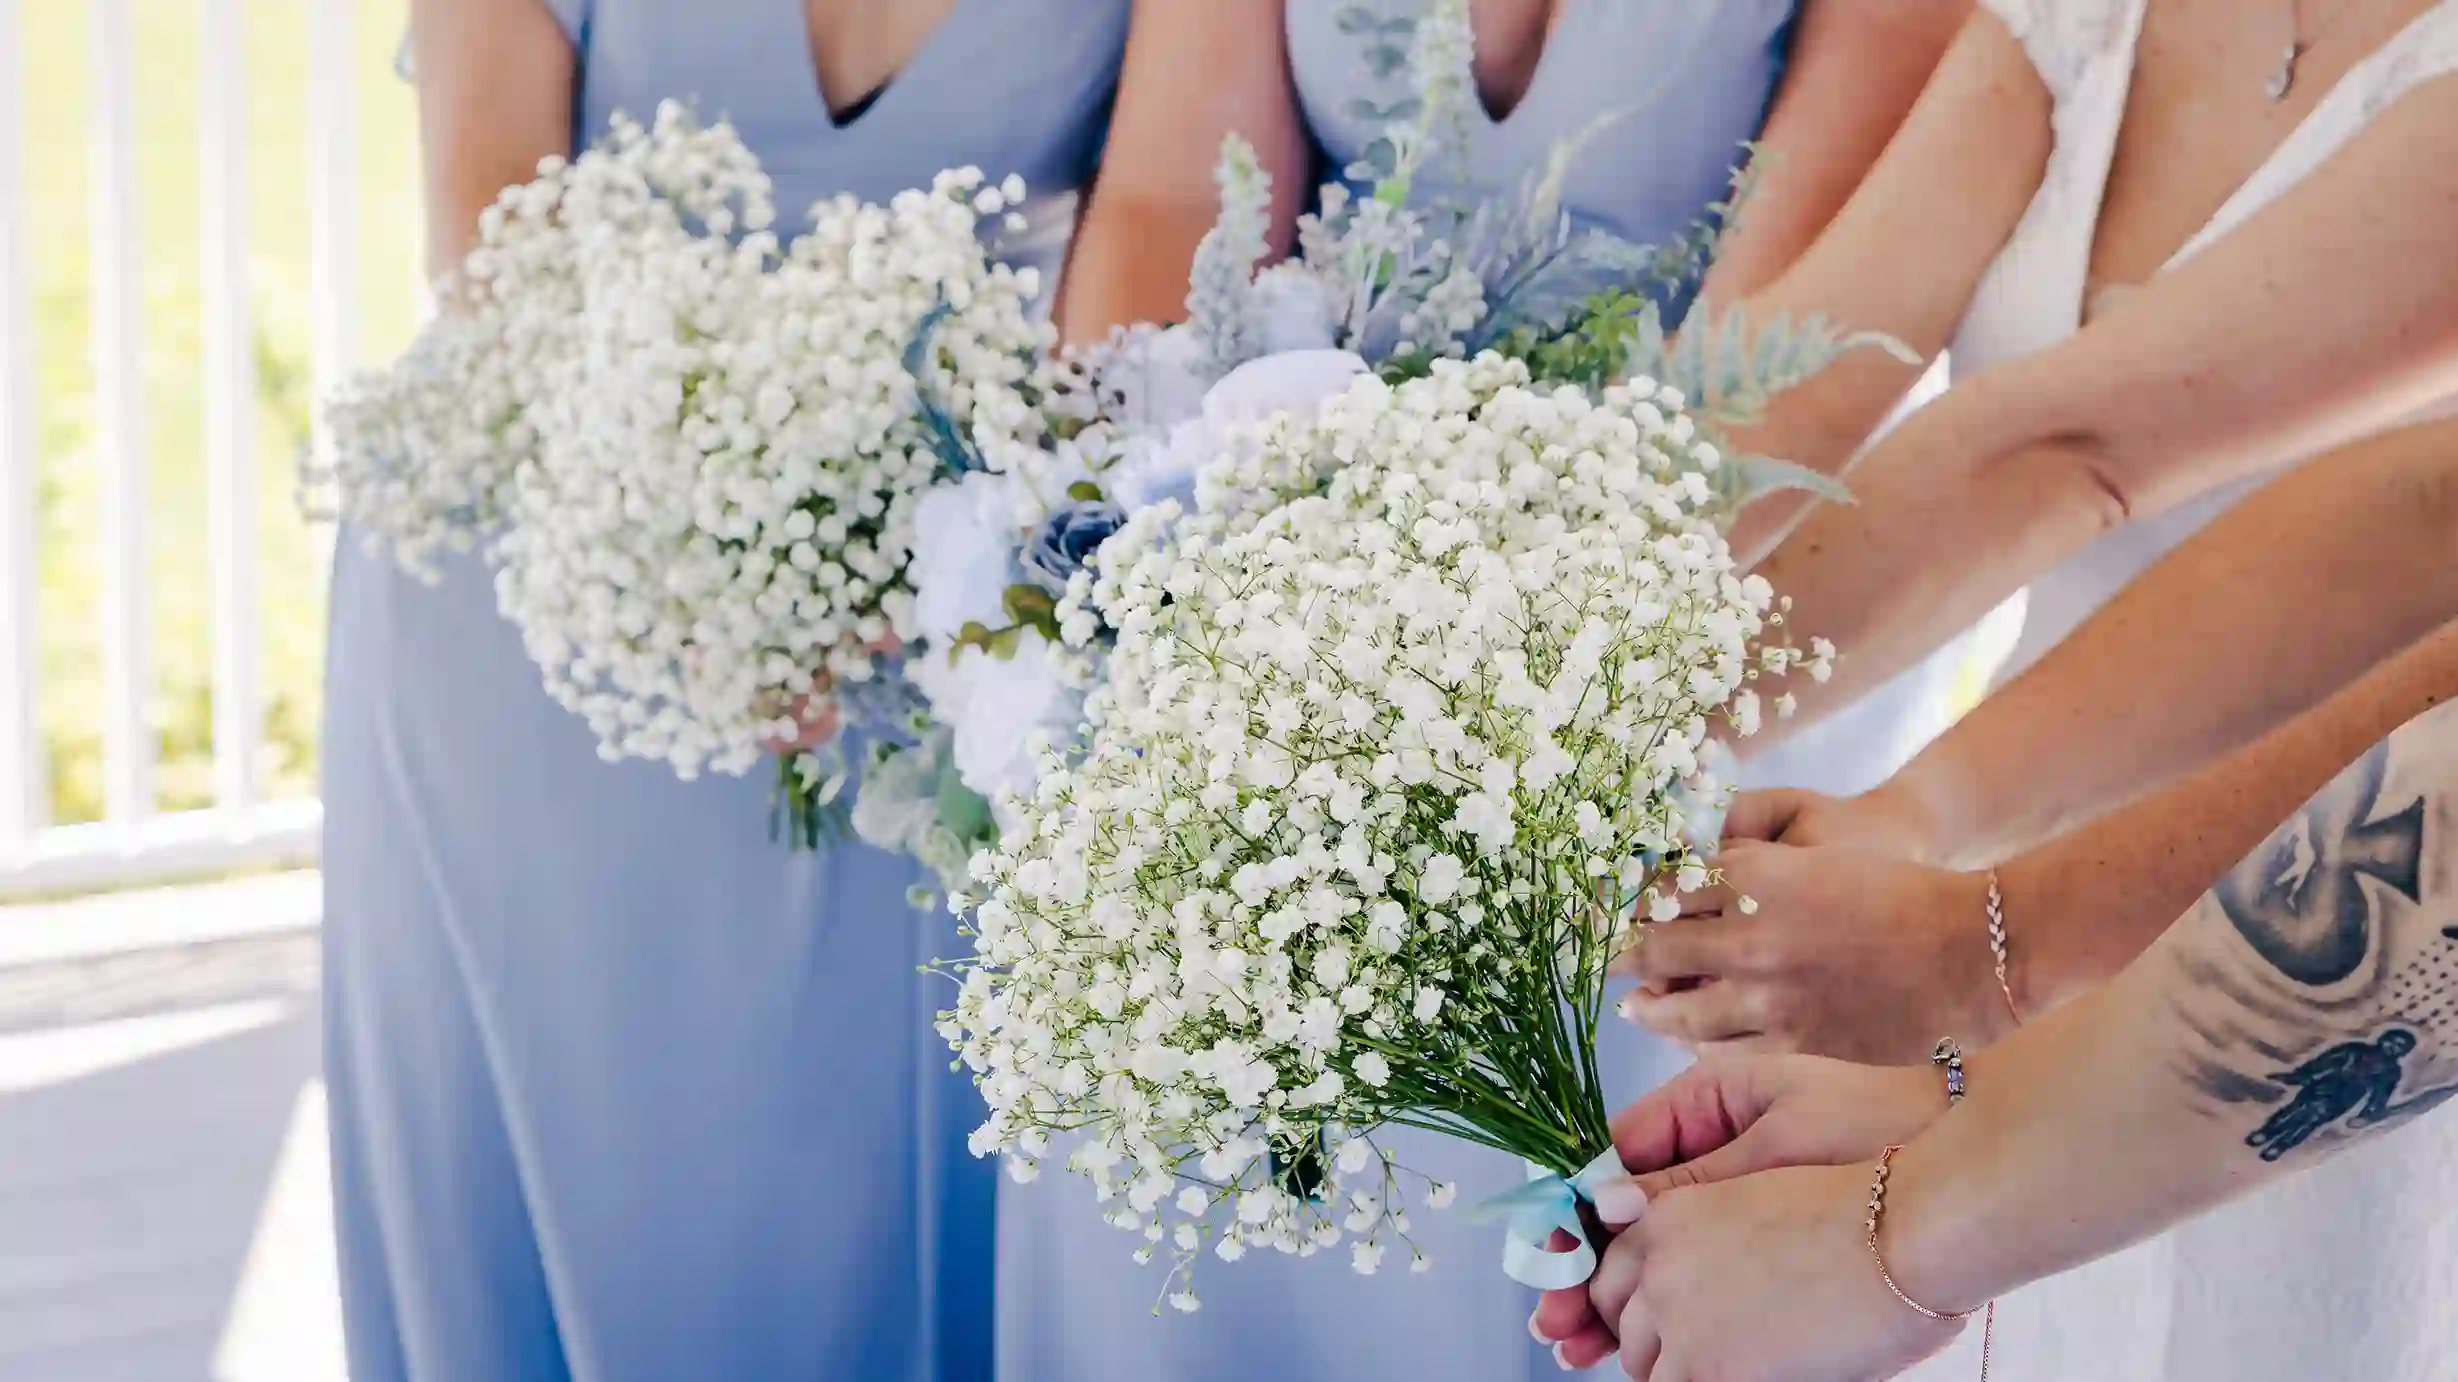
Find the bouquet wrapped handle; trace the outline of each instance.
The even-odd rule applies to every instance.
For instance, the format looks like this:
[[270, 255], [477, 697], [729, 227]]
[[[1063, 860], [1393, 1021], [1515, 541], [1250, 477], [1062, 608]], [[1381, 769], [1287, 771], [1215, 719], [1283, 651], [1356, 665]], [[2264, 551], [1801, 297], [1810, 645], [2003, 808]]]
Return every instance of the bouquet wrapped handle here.
[[[1530, 1178], [1523, 1184], [1485, 1199], [1468, 1212], [1473, 1221], [1507, 1221], [1502, 1270], [1513, 1280], [1537, 1290], [1558, 1290], [1578, 1286], [1590, 1278], [1600, 1258], [1579, 1209], [1581, 1202], [1592, 1202], [1597, 1186], [1627, 1174], [1616, 1150], [1609, 1148], [1568, 1179], [1534, 1163], [1528, 1163]], [[1547, 1245], [1556, 1228], [1575, 1237], [1577, 1245], [1568, 1251], [1550, 1251]]]

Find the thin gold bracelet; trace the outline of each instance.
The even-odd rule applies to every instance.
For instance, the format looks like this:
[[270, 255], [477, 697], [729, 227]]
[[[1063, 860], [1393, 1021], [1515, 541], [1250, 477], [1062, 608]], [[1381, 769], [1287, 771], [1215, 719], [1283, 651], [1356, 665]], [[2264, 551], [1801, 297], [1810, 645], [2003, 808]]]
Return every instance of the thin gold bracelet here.
[[[1988, 1382], [1993, 1358], [1994, 1299], [1974, 1309], [1950, 1313], [1935, 1310], [1911, 1298], [1894, 1280], [1880, 1245], [1879, 1236], [1884, 1213], [1887, 1182], [1893, 1157], [1905, 1148], [1900, 1144], [1886, 1146], [1876, 1163], [1865, 1222], [1867, 1246], [1883, 1282], [1898, 1301], [1924, 1317], [1941, 1322], [1959, 1322], [1977, 1314], [1984, 1314], [1984, 1325], [1980, 1382]], [[1960, 1103], [1965, 1090], [1961, 1051], [1951, 1037], [1939, 1041], [1930, 1059], [1946, 1072], [1950, 1109]]]
[[1995, 979], [2011, 1017], [2018, 1027], [2024, 1023], [2023, 1014], [2011, 988], [2009, 951], [2004, 918], [2003, 898], [1997, 869], [1991, 868], [1987, 874], [1988, 889], [1986, 907], [1989, 941], [1994, 962]]

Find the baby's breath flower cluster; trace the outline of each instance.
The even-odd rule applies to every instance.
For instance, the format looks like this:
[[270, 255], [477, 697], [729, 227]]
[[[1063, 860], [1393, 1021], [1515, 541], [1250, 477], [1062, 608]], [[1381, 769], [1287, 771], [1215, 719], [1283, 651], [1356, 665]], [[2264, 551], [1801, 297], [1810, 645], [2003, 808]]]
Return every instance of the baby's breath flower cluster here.
[[976, 950], [941, 1029], [977, 1076], [991, 1113], [972, 1141], [1025, 1176], [1051, 1157], [1088, 1176], [1111, 1221], [1170, 1258], [1173, 1304], [1193, 1309], [1192, 1259], [1266, 1248], [1304, 1255], [1346, 1243], [1361, 1272], [1409, 1241], [1409, 1200], [1447, 1200], [1380, 1151], [1378, 1129], [1417, 1126], [1501, 1148], [1568, 1175], [1611, 1144], [1592, 1040], [1622, 916], [1640, 896], [1660, 915], [1707, 874], [1683, 846], [1690, 794], [1716, 790], [1701, 755], [1711, 732], [1748, 731], [1759, 712], [1753, 679], [1799, 660], [1764, 640], [1778, 607], [1765, 581], [1740, 574], [1708, 511], [1715, 456], [1671, 393], [1643, 379], [1600, 393], [1534, 387], [1522, 364], [1488, 354], [1394, 386], [1364, 374], [1320, 408], [1248, 427], [1203, 476], [1197, 511], [1167, 501], [1132, 515], [1062, 606], [1092, 613], [1117, 637], [1081, 758], [1048, 757], [1034, 795], [977, 868]]
[[[355, 415], [363, 455], [415, 457], [415, 467], [362, 466], [352, 510], [395, 515], [386, 529], [405, 556], [431, 549], [459, 515], [490, 524], [497, 594], [557, 700], [589, 722], [605, 756], [659, 759], [683, 775], [748, 772], [772, 738], [791, 737], [797, 704], [879, 675], [883, 649], [915, 636], [909, 578], [916, 503], [949, 463], [990, 465], [1040, 447], [1048, 421], [1035, 399], [1052, 333], [1032, 312], [1036, 275], [994, 261], [979, 228], [1023, 199], [1021, 184], [958, 170], [878, 206], [844, 196], [817, 204], [788, 241], [775, 230], [769, 181], [734, 132], [666, 105], [647, 128], [618, 117], [606, 142], [568, 163], [552, 160], [488, 211], [465, 275], [470, 314], [441, 326], [426, 350]], [[820, 806], [842, 782], [841, 758], [791, 758], [782, 779], [798, 842], [816, 843]]]
[[521, 374], [504, 337], [473, 317], [450, 314], [432, 323], [389, 368], [347, 379], [326, 401], [324, 417], [334, 445], [329, 463], [310, 458], [303, 479], [309, 506], [320, 517], [342, 519], [371, 551], [390, 555], [404, 570], [431, 584], [441, 578], [440, 555], [472, 552], [500, 523], [499, 488], [521, 459], [536, 449], [515, 384]]

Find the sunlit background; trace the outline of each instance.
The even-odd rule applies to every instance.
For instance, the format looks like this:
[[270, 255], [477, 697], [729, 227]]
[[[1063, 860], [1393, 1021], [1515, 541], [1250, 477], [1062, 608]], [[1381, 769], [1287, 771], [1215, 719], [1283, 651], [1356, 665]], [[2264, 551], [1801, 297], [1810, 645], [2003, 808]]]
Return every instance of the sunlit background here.
[[407, 0], [0, 0], [0, 521], [0, 620], [6, 621], [0, 702], [0, 907], [0, 1382], [339, 1382], [316, 1017], [315, 878], [304, 871], [312, 830], [327, 534], [300, 516], [293, 486], [320, 380], [396, 352], [417, 322], [420, 226], [411, 91], [392, 70]]
[[[91, 50], [95, 0], [17, 0], [17, 37], [9, 52], [22, 82], [20, 149], [34, 383], [32, 420], [38, 469], [40, 719], [53, 821], [99, 820], [103, 802], [96, 465], [97, 399], [91, 342], [97, 73]], [[135, 204], [142, 298], [142, 429], [151, 490], [146, 511], [153, 664], [148, 717], [159, 744], [157, 803], [168, 810], [211, 802], [211, 648], [206, 601], [202, 191], [199, 123], [206, 0], [128, 0], [134, 61]], [[300, 519], [290, 481], [307, 434], [310, 407], [309, 0], [241, 0], [235, 4], [244, 62], [246, 285], [257, 384], [254, 429], [260, 486], [264, 707], [263, 789], [270, 795], [312, 794], [322, 639], [322, 575], [318, 535]], [[416, 320], [420, 224], [411, 91], [391, 70], [406, 0], [360, 0], [350, 7], [356, 123], [354, 353], [361, 362], [382, 361], [406, 339]]]

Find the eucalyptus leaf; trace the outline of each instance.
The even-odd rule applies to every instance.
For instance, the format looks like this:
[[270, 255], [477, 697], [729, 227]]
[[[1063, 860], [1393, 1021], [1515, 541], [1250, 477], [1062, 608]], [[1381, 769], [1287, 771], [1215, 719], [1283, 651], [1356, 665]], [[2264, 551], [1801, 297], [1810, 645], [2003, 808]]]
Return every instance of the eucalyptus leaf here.
[[961, 841], [972, 843], [995, 839], [996, 829], [990, 802], [963, 783], [951, 762], [944, 771], [937, 798], [940, 823]]
[[1720, 470], [1720, 487], [1726, 498], [1737, 505], [1773, 493], [1789, 491], [1806, 492], [1829, 502], [1851, 504], [1856, 502], [1851, 490], [1836, 478], [1794, 462], [1758, 455], [1728, 456]]

